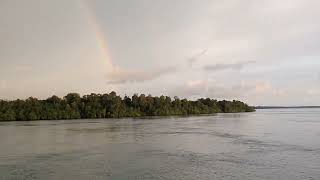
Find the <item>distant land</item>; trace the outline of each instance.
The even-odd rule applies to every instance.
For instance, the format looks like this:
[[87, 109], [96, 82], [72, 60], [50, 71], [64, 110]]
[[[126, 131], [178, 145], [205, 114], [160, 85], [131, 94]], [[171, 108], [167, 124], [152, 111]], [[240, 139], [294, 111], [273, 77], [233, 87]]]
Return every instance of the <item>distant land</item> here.
[[253, 108], [258, 109], [299, 109], [314, 108], [320, 108], [320, 106], [256, 106]]
[[185, 99], [180, 99], [177, 97], [172, 98], [167, 96], [159, 96], [161, 97], [141, 94], [140, 95], [136, 94], [131, 97], [126, 96], [124, 97], [118, 96], [115, 91], [108, 94], [93, 94], [81, 96], [77, 93], [70, 93], [62, 98], [55, 96], [42, 100], [32, 97], [25, 100], [20, 100], [8, 101], [0, 100], [0, 121], [13, 121], [36, 120], [82, 119], [111, 118], [156, 116], [181, 116], [207, 114], [222, 113], [253, 112], [255, 109], [243, 102], [234, 100], [232, 101], [220, 101], [208, 98], [202, 98], [194, 101]]

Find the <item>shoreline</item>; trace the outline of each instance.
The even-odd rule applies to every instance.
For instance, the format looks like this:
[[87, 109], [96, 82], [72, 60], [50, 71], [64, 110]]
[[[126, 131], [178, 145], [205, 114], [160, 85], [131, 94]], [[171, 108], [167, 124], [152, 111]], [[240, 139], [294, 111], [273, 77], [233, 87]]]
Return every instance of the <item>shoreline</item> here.
[[0, 123], [5, 122], [26, 122], [45, 121], [63, 121], [82, 120], [111, 120], [130, 119], [142, 119], [140, 120], [147, 119], [157, 119], [174, 118], [179, 118], [198, 117], [206, 117], [215, 116], [221, 114], [236, 114], [253, 113], [257, 111], [252, 111], [250, 112], [222, 112], [210, 114], [199, 114], [181, 115], [177, 115], [151, 116], [143, 116], [133, 117], [135, 116], [129, 117], [122, 117], [116, 118], [112, 117], [108, 118], [81, 118], [75, 119], [77, 118], [69, 119], [48, 119], [30, 120], [0, 120]]

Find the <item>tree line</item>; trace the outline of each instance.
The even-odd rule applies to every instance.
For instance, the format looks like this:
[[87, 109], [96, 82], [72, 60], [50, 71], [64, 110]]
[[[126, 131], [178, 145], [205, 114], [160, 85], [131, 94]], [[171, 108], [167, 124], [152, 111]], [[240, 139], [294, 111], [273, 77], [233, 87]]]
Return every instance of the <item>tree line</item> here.
[[44, 100], [39, 100], [36, 98], [31, 97], [25, 100], [19, 100], [10, 101], [0, 100], [0, 121], [43, 120], [70, 119], [75, 119], [110, 118], [132, 117], [153, 116], [189, 115], [224, 113], [247, 112], [253, 112], [255, 109], [240, 101], [219, 101], [208, 98], [202, 98], [194, 101], [185, 99], [180, 99], [177, 97], [171, 98], [167, 96], [154, 97], [150, 95], [147, 96], [143, 94], [140, 95], [136, 94], [131, 97], [126, 96], [123, 98], [119, 96], [114, 92], [107, 94], [93, 94], [81, 96], [76, 93], [70, 93], [61, 98], [54, 96]]

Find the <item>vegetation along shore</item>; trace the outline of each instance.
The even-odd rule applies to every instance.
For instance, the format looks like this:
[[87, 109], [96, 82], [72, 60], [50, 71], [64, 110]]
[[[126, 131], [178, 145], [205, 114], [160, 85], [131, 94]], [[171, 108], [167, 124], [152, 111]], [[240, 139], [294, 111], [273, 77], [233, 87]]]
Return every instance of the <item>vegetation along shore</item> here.
[[256, 111], [254, 108], [240, 101], [232, 100], [234, 101], [218, 101], [210, 98], [194, 100], [180, 99], [176, 97], [173, 99], [167, 96], [154, 97], [150, 95], [147, 96], [143, 94], [140, 95], [136, 94], [131, 97], [126, 96], [122, 98], [114, 92], [107, 94], [93, 94], [81, 96], [76, 93], [70, 93], [61, 98], [54, 96], [44, 100], [39, 100], [36, 98], [31, 97], [25, 100], [19, 100], [21, 99], [10, 101], [0, 100], [0, 121], [12, 121], [35, 120], [47, 120], [70, 119], [112, 118], [132, 117], [155, 116], [192, 115], [223, 113], [250, 112]]

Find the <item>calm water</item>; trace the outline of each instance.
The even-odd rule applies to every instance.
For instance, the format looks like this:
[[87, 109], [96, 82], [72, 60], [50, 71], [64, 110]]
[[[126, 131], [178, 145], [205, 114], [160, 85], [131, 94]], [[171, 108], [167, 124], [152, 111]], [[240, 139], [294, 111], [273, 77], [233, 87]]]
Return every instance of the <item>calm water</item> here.
[[290, 180], [320, 180], [320, 109], [291, 109], [289, 110], [260, 110], [254, 113], [234, 114], [223, 114], [207, 117], [167, 118], [158, 119], [86, 120], [52, 121], [18, 122], [0, 122], [0, 179], [73, 179], [77, 180], [86, 179], [153, 179], [192, 180], [196, 179], [253, 180], [265, 179]]

